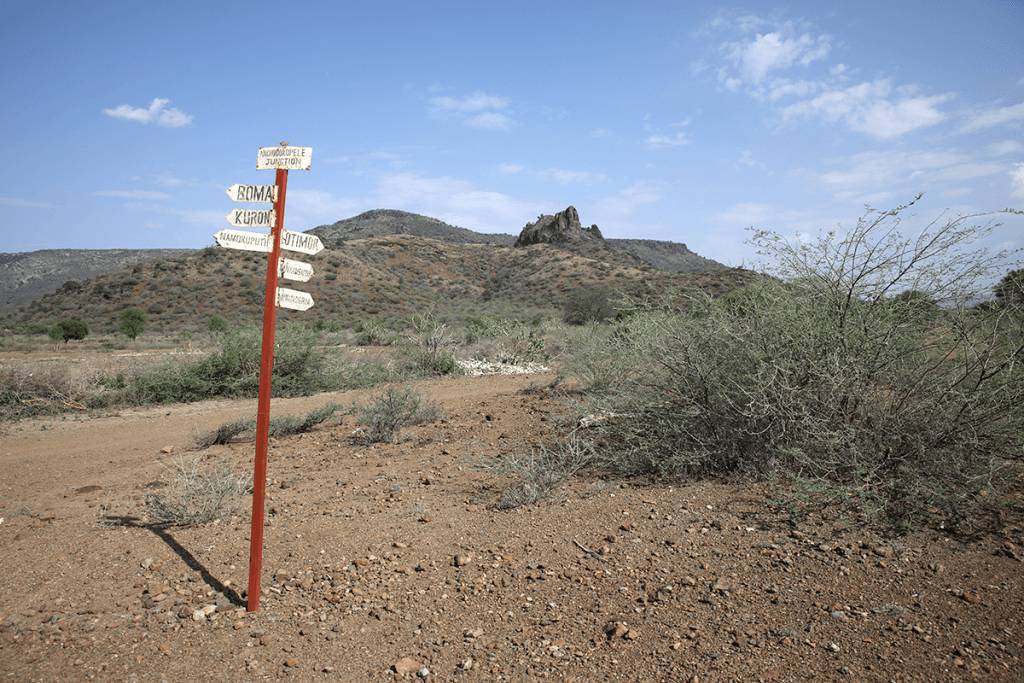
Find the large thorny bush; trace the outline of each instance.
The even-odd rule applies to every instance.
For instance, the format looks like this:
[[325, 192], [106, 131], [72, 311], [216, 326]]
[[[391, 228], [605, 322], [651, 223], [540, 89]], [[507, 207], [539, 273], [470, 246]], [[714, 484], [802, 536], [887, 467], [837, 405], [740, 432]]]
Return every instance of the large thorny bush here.
[[844, 237], [830, 232], [811, 243], [791, 244], [768, 232], [756, 232], [752, 240], [784, 279], [767, 277], [720, 300], [690, 299], [682, 311], [642, 306], [616, 327], [583, 329], [563, 367], [577, 378], [606, 418], [597, 422], [605, 459], [626, 472], [678, 476], [739, 473], [810, 484], [860, 503], [865, 510], [905, 524], [923, 512], [941, 512], [953, 522], [969, 514], [978, 492], [999, 488], [1000, 478], [1024, 453], [1024, 321], [1007, 308], [970, 307], [981, 291], [978, 287], [1008, 255], [963, 250], [991, 227], [969, 225], [974, 216], [953, 218], [909, 240], [898, 233], [901, 208], [883, 213], [870, 212]]

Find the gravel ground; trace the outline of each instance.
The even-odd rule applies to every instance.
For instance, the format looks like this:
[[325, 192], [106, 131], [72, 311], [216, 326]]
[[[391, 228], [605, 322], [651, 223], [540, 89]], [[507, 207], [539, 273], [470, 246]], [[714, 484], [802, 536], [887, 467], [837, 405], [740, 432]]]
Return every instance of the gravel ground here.
[[[146, 523], [144, 497], [160, 490], [162, 472], [181, 455], [251, 471], [254, 444], [244, 441], [188, 453], [195, 434], [255, 413], [255, 401], [220, 401], [102, 416], [26, 421], [6, 427], [0, 440], [0, 681], [254, 681], [284, 678], [305, 681], [520, 681], [543, 679], [559, 681], [1022, 681], [1022, 523], [1008, 514], [987, 531], [960, 538], [932, 529], [893, 539], [826, 508], [794, 520], [763, 485], [738, 482], [640, 482], [579, 475], [546, 504], [503, 511], [494, 506], [506, 482], [475, 466], [474, 454], [494, 452], [556, 434], [563, 403], [541, 387], [554, 376], [542, 373], [464, 377], [415, 383], [445, 411], [437, 422], [412, 428], [401, 443], [367, 446], [355, 442], [351, 415], [306, 435], [271, 440], [261, 606], [251, 614], [243, 606], [249, 566], [250, 511], [197, 528], [158, 528]], [[299, 414], [333, 401], [347, 405], [370, 391], [275, 401], [272, 414]]]

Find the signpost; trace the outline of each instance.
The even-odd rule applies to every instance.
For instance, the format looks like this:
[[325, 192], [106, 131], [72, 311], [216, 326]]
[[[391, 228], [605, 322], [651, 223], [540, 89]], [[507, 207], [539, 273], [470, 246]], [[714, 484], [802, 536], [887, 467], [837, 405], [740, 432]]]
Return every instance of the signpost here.
[[312, 152], [312, 148], [304, 147], [289, 147], [284, 143], [280, 148], [259, 148], [256, 170], [310, 170]]
[[214, 237], [219, 245], [227, 248], [268, 253], [272, 251], [273, 236], [265, 234], [234, 230], [224, 229], [214, 235]]
[[259, 148], [256, 170], [276, 170], [275, 185], [234, 185], [226, 191], [233, 201], [273, 203], [273, 208], [268, 210], [236, 209], [225, 217], [232, 226], [251, 228], [271, 228], [270, 234], [224, 229], [215, 235], [218, 244], [228, 248], [269, 253], [268, 262], [261, 357], [253, 489], [253, 504], [247, 608], [250, 613], [258, 610], [260, 600], [267, 464], [274, 340], [277, 307], [303, 311], [314, 305], [313, 299], [309, 293], [278, 287], [279, 276], [298, 281], [308, 281], [313, 275], [312, 265], [280, 258], [282, 248], [313, 255], [325, 247], [316, 235], [283, 231], [288, 170], [310, 170], [312, 147], [290, 147], [283, 141], [279, 147]]
[[310, 294], [303, 292], [282, 287], [278, 287], [277, 292], [277, 305], [281, 307], [295, 310], [304, 311], [313, 306], [314, 301]]
[[287, 279], [304, 282], [308, 281], [314, 274], [314, 270], [312, 265], [302, 262], [285, 259], [281, 259], [281, 270], [280, 275]]
[[318, 236], [304, 233], [297, 233], [282, 230], [282, 240], [281, 245], [283, 249], [300, 252], [312, 255], [319, 253], [324, 247]]
[[242, 202], [257, 202], [272, 203], [276, 202], [277, 194], [277, 185], [247, 185], [235, 184], [226, 190], [227, 194], [231, 197], [233, 201]]
[[257, 210], [235, 209], [226, 216], [228, 223], [236, 227], [274, 228], [276, 223], [275, 209], [263, 210]]

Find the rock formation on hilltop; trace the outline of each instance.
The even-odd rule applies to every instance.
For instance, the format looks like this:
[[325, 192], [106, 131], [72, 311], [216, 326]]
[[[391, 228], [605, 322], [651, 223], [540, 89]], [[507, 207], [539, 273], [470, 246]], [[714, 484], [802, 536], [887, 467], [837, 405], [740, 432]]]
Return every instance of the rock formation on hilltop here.
[[518, 247], [541, 243], [558, 244], [568, 244], [581, 241], [595, 240], [604, 241], [603, 237], [596, 224], [587, 229], [582, 227], [577, 211], [573, 206], [569, 206], [566, 210], [554, 215], [541, 215], [535, 223], [529, 223], [524, 227], [514, 245]]

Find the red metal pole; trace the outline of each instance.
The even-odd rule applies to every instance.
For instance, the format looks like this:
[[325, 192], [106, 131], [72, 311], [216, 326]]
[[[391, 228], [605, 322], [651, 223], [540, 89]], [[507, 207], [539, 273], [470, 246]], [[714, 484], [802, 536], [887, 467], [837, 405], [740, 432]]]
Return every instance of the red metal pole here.
[[260, 602], [266, 478], [270, 413], [270, 404], [279, 266], [288, 170], [278, 168], [276, 172], [277, 200], [274, 205], [276, 220], [272, 231], [273, 247], [269, 256], [265, 300], [256, 437], [256, 450], [254, 468], [252, 526], [250, 538], [250, 562], [247, 601], [247, 612], [258, 611]]

